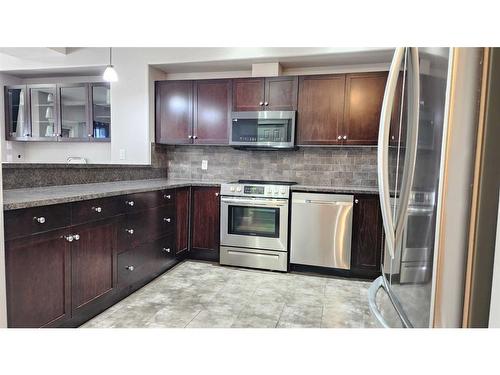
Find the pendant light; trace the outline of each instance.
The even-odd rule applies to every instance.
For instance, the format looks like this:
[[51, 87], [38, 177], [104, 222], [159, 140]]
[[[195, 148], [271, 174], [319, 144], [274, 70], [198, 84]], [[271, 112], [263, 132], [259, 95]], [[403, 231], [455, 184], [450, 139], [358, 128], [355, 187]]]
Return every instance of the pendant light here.
[[108, 82], [114, 82], [118, 81], [118, 77], [117, 73], [112, 64], [112, 49], [110, 46], [109, 51], [109, 64], [106, 68], [103, 74], [103, 79]]

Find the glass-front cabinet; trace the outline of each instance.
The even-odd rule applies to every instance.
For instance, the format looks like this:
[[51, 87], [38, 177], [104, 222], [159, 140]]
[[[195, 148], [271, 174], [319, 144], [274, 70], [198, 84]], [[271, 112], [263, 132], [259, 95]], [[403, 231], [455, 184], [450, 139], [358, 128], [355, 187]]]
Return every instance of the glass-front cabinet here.
[[12, 140], [27, 140], [30, 136], [30, 128], [28, 110], [28, 104], [27, 85], [20, 85], [18, 86], [13, 86], [5, 87], [5, 106], [6, 128], [6, 138]]
[[50, 84], [9, 86], [5, 86], [5, 97], [6, 139], [13, 141], [60, 141], [67, 142], [110, 141], [110, 86], [106, 83], [74, 83], [70, 84]]

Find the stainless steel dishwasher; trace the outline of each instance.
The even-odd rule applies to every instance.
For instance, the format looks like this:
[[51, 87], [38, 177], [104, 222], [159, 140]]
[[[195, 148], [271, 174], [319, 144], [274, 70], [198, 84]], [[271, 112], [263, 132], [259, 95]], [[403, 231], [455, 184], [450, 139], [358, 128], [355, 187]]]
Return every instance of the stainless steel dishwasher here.
[[342, 269], [350, 269], [353, 202], [353, 195], [306, 193], [292, 193], [291, 240], [290, 263], [304, 265], [308, 265]]

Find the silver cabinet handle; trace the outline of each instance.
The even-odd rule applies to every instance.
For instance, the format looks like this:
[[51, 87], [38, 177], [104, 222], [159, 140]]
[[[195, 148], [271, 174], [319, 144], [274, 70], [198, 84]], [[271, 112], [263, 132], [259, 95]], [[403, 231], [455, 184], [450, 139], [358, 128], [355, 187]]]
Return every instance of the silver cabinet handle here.
[[264, 105], [267, 106], [270, 104], [268, 102], [264, 102]]
[[73, 235], [74, 240], [78, 241], [80, 239], [80, 235], [78, 234], [74, 234], [76, 235]]
[[69, 242], [73, 242], [74, 238], [73, 235], [66, 235], [68, 236], [64, 236], [65, 240]]
[[192, 139], [193, 137], [194, 136], [190, 135], [189, 134], [188, 139]]
[[102, 208], [100, 207], [92, 207], [92, 210], [98, 213], [101, 213], [102, 212]]
[[169, 248], [163, 248], [162, 251], [168, 253], [170, 253], [171, 249]]
[[44, 224], [46, 221], [45, 217], [41, 216], [42, 217], [33, 217], [33, 220], [41, 224]]
[[126, 269], [130, 271], [134, 271], [135, 267], [132, 265], [125, 267]]
[[134, 206], [134, 201], [125, 201], [125, 204], [131, 206], [131, 207]]
[[360, 200], [356, 199], [353, 201], [357, 204], [360, 202], [358, 201]]
[[396, 48], [391, 64], [388, 76], [382, 104], [379, 131], [377, 155], [377, 165], [379, 193], [380, 204], [387, 247], [390, 256], [394, 260], [395, 252], [395, 234], [393, 218], [391, 214], [390, 193], [388, 163], [389, 159], [388, 151], [388, 134], [390, 130], [390, 123], [394, 100], [400, 69], [405, 53], [405, 48]]
[[125, 230], [128, 234], [133, 235], [134, 234], [134, 230], [132, 229], [125, 229]]
[[262, 106], [264, 105], [264, 102], [259, 102], [259, 105]]
[[193, 139], [197, 139], [198, 138], [195, 134], [193, 137]]
[[93, 134], [88, 134], [88, 137], [93, 137]]
[[217, 193], [216, 191], [215, 196], [218, 197], [219, 195], [218, 191]]
[[171, 218], [163, 218], [163, 221], [166, 222], [170, 223], [171, 222]]
[[344, 135], [343, 138], [345, 140], [347, 140], [347, 135]]
[[343, 139], [341, 138], [343, 137], [339, 135], [337, 138], [339, 140]]
[[169, 199], [170, 200], [171, 199], [171, 195], [164, 194], [163, 197], [165, 199]]

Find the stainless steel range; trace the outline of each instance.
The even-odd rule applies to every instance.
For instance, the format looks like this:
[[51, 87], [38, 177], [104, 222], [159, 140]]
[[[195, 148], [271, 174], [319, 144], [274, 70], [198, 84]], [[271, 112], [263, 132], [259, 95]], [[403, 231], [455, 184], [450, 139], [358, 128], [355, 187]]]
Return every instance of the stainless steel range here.
[[283, 271], [287, 271], [288, 255], [288, 231], [290, 186], [296, 183], [291, 182], [273, 181], [240, 180], [237, 182], [222, 184], [221, 189], [220, 264]]

